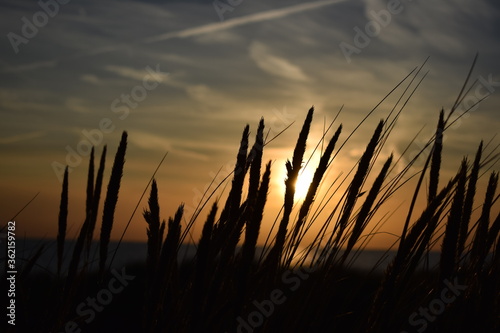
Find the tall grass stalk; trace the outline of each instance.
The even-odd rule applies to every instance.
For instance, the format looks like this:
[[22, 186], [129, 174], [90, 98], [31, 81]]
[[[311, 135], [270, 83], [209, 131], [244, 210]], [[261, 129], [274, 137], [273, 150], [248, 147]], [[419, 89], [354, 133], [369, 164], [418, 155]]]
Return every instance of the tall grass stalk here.
[[294, 202], [295, 186], [301, 168], [306, 147], [306, 143], [313, 117], [314, 109], [312, 106], [309, 110], [301, 130], [296, 144], [294, 149], [292, 162], [288, 161], [286, 163], [287, 175], [285, 182], [285, 192], [283, 210], [283, 215], [277, 232], [275, 241], [271, 251], [268, 256], [266, 265], [269, 265], [271, 272], [275, 270], [281, 259], [291, 214]]
[[458, 250], [458, 243], [461, 225], [462, 208], [464, 204], [465, 196], [465, 190], [467, 178], [467, 161], [465, 158], [462, 162], [459, 172], [459, 177], [455, 194], [454, 195], [453, 202], [448, 217], [444, 236], [441, 248], [440, 267], [440, 276], [439, 281], [444, 281], [451, 278], [457, 272], [457, 264], [460, 257], [460, 254]]
[[108, 185], [106, 197], [104, 205], [100, 237], [100, 248], [99, 252], [100, 256], [99, 265], [99, 274], [102, 278], [105, 271], [105, 266], [107, 258], [109, 242], [114, 219], [115, 208], [117, 203], [124, 163], [125, 163], [125, 156], [127, 144], [127, 132], [123, 132], [119, 146], [113, 164], [110, 179]]
[[301, 240], [300, 234], [306, 221], [310, 209], [312, 205], [321, 182], [331, 162], [331, 156], [342, 130], [342, 126], [341, 124], [329, 142], [322, 156], [313, 176], [313, 178], [309, 187], [305, 198], [300, 209], [299, 214], [290, 239], [291, 251], [288, 256], [287, 266], [289, 266], [294, 257]]
[[61, 196], [59, 212], [58, 226], [57, 245], [57, 255], [58, 261], [57, 266], [58, 274], [60, 274], [63, 260], [65, 239], [67, 226], [68, 204], [68, 167], [66, 166], [64, 174]]

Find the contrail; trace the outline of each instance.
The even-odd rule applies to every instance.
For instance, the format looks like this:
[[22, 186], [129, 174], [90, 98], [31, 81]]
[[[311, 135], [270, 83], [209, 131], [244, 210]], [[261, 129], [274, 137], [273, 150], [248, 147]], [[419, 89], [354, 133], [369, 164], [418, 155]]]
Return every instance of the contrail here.
[[[297, 5], [293, 5], [285, 8], [271, 10], [263, 12], [226, 20], [222, 22], [212, 23], [177, 31], [166, 33], [140, 40], [134, 43], [123, 44], [112, 46], [108, 46], [83, 53], [74, 54], [68, 58], [75, 59], [83, 57], [106, 53], [126, 48], [134, 44], [147, 44], [177, 38], [187, 38], [229, 29], [248, 24], [276, 19], [286, 17], [293, 14], [312, 10], [327, 6], [347, 1], [345, 0], [325, 0], [323, 1], [315, 1]], [[9, 68], [2, 69], [3, 72], [18, 72], [34, 70], [39, 68], [48, 67], [52, 67], [64, 59], [55, 59], [50, 61], [36, 62]]]
[[148, 38], [143, 42], [148, 43], [156, 42], [175, 38], [184, 38], [197, 36], [218, 31], [230, 29], [235, 27], [252, 23], [265, 21], [285, 17], [297, 13], [320, 8], [326, 6], [346, 1], [344, 0], [327, 0], [325, 1], [318, 1], [286, 7], [286, 8], [270, 10], [265, 12], [253, 14], [237, 18], [229, 19], [223, 22], [209, 24], [174, 32], [167, 33]]

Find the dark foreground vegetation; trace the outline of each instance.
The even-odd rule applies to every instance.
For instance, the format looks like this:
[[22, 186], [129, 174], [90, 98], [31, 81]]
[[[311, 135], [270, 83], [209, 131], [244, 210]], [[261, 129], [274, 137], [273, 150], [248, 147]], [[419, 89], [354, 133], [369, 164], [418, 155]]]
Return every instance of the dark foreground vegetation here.
[[[57, 244], [58, 272], [53, 274], [30, 273], [43, 248], [24, 265], [17, 282], [18, 299], [16, 332], [398, 332], [500, 332], [500, 218], [498, 214], [497, 173], [490, 171], [498, 160], [495, 147], [479, 142], [474, 158], [457, 161], [457, 174], [449, 180], [440, 176], [444, 132], [464, 113], [457, 112], [469, 88], [468, 79], [451, 110], [439, 114], [435, 134], [418, 155], [396, 173], [394, 165], [404, 162], [391, 156], [380, 162], [380, 153], [407, 102], [420, 82], [420, 67], [411, 73], [397, 86], [404, 88], [404, 93], [387, 117], [374, 125], [373, 134], [358, 162], [343, 180], [326, 183], [324, 177], [342, 147], [342, 126], [334, 126], [334, 120], [326, 130], [322, 140], [313, 148], [321, 151], [321, 158], [306, 198], [297, 204], [294, 185], [304, 164], [307, 139], [314, 112], [312, 107], [307, 114], [290, 161], [286, 162], [287, 175], [283, 206], [265, 243], [263, 253], [255, 253], [270, 184], [271, 162], [263, 162], [263, 149], [272, 139], [266, 138], [265, 123], [261, 119], [251, 144], [249, 126], [245, 127], [225, 200], [215, 200], [216, 190], [207, 193], [192, 216], [185, 216], [183, 205], [166, 221], [161, 218], [157, 183], [153, 176], [149, 185], [148, 207], [143, 214], [148, 238], [146, 263], [115, 270], [109, 269], [113, 254], [108, 248], [125, 160], [127, 133], [123, 133], [113, 164], [102, 211], [98, 271], [91, 271], [88, 267], [90, 249], [98, 214], [106, 155], [105, 147], [95, 173], [93, 150], [90, 158], [87, 189], [86, 216], [67, 266], [61, 263], [68, 250], [65, 246], [68, 203], [68, 175], [66, 171], [61, 196]], [[358, 252], [363, 250], [388, 217], [375, 215], [389, 198], [408, 188], [409, 180], [413, 181], [413, 196], [401, 234], [394, 245], [396, 255], [383, 273], [357, 271], [350, 268]], [[203, 223], [203, 229], [195, 257], [188, 262], [178, 262], [178, 251], [195, 223]], [[425, 260], [430, 248], [440, 248], [440, 263], [435, 267], [426, 267]], [[319, 230], [313, 242], [305, 242], [304, 237], [313, 224]], [[420, 195], [426, 195], [426, 207], [417, 209], [416, 203]], [[486, 192], [475, 193], [481, 181], [486, 185]], [[317, 219], [320, 211], [328, 211], [327, 218]], [[349, 184], [342, 193], [338, 193], [342, 182]], [[423, 166], [416, 170], [417, 159], [424, 160]], [[322, 185], [326, 194], [316, 197]], [[213, 185], [218, 188], [226, 183]]]

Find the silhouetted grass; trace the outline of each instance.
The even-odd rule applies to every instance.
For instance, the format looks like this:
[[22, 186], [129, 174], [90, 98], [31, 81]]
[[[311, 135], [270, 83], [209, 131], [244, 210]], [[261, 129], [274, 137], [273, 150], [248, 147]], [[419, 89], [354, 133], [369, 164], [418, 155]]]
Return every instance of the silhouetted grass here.
[[[143, 214], [147, 239], [147, 260], [134, 270], [136, 279], [89, 323], [84, 323], [87, 317], [75, 311], [82, 299], [106, 287], [105, 280], [112, 273], [105, 267], [126, 152], [127, 135], [124, 131], [114, 162], [104, 205], [99, 244], [99, 269], [96, 275], [87, 268], [90, 258], [81, 255], [85, 248], [89, 251], [99, 205], [105, 161], [106, 146], [102, 152], [99, 169], [94, 181], [94, 149], [89, 162], [85, 216], [68, 267], [62, 266], [68, 210], [68, 176], [66, 168], [61, 197], [57, 243], [57, 277], [30, 279], [30, 271], [43, 249], [39, 250], [25, 267], [23, 290], [34, 303], [42, 304], [52, 290], [50, 305], [56, 312], [51, 316], [35, 316], [35, 322], [21, 323], [17, 331], [64, 331], [68, 321], [75, 321], [86, 331], [99, 332], [119, 329], [124, 332], [288, 332], [397, 332], [424, 329], [411, 320], [412, 314], [444, 295], [442, 290], [455, 282], [467, 287], [426, 324], [425, 332], [494, 332], [500, 329], [500, 220], [498, 213], [498, 172], [491, 172], [482, 202], [475, 196], [482, 172], [499, 161], [495, 149], [485, 156], [482, 141], [471, 166], [464, 157], [455, 176], [440, 186], [444, 144], [443, 137], [453, 114], [464, 97], [468, 79], [448, 115], [441, 109], [435, 134], [419, 154], [429, 147], [431, 151], [422, 167], [417, 169], [415, 156], [397, 173], [394, 165], [404, 162], [402, 158], [395, 159], [393, 154], [383, 160], [380, 154], [402, 110], [418, 85], [419, 70], [412, 72], [413, 77], [389, 115], [378, 123], [361, 157], [347, 174], [332, 181], [326, 176], [345, 143], [335, 150], [343, 129], [340, 124], [322, 153], [307, 194], [302, 202], [297, 202], [295, 185], [303, 167], [309, 133], [314, 115], [314, 107], [308, 111], [290, 160], [285, 163], [286, 175], [282, 209], [276, 218], [277, 230], [261, 236], [270, 240], [260, 249], [258, 245], [271, 181], [271, 161], [266, 162], [262, 174], [263, 152], [267, 144], [264, 137], [265, 121], [260, 119], [253, 145], [250, 150], [250, 125], [244, 127], [233, 172], [214, 188], [219, 189], [232, 176], [228, 194], [212, 202], [213, 192], [207, 191], [192, 216], [185, 216], [183, 203], [167, 221], [162, 219], [157, 181], [153, 179], [147, 208]], [[349, 267], [388, 217], [379, 214], [387, 200], [410, 187], [412, 178], [416, 181], [407, 215], [401, 222], [402, 228], [394, 258], [383, 273], [359, 272]], [[196, 223], [204, 223], [194, 258], [186, 262], [178, 262], [180, 246], [188, 240]], [[441, 248], [438, 266], [421, 270], [430, 248]], [[429, 183], [426, 202], [417, 219], [417, 201], [426, 178]], [[317, 226], [314, 242], [304, 243], [305, 235], [314, 231], [313, 225]], [[199, 221], [203, 207], [212, 206], [204, 221]], [[26, 316], [35, 306], [20, 307], [20, 316]], [[316, 147], [323, 146], [333, 121]], [[398, 112], [392, 112], [406, 96], [406, 101]]]
[[106, 261], [109, 241], [114, 219], [115, 208], [117, 203], [124, 163], [125, 163], [125, 157], [127, 142], [127, 133], [123, 132], [119, 147], [115, 157], [107, 190], [106, 198], [104, 204], [100, 238], [100, 254], [99, 269], [101, 277], [104, 273]]
[[63, 259], [65, 239], [66, 235], [67, 224], [68, 206], [68, 166], [65, 169], [62, 188], [60, 204], [59, 212], [58, 227], [57, 244], [58, 266], [58, 275], [60, 272]]

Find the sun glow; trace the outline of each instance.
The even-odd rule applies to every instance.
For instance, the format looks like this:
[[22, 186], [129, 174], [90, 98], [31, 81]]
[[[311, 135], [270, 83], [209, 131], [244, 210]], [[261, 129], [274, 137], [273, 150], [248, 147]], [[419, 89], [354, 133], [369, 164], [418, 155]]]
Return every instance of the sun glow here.
[[[294, 201], [299, 202], [304, 200], [306, 196], [314, 176], [314, 173], [319, 163], [319, 154], [316, 154], [312, 156], [307, 156], [304, 160], [294, 187], [295, 188]], [[276, 166], [277, 169], [274, 169], [276, 173], [274, 177], [274, 184], [276, 191], [275, 193], [278, 193], [281, 198], [285, 194], [286, 188], [287, 171], [285, 166], [287, 159], [283, 157], [277, 161]]]
[[304, 200], [307, 194], [310, 185], [313, 179], [314, 173], [311, 167], [308, 166], [307, 168], [301, 170], [295, 185], [295, 199], [298, 200]]

